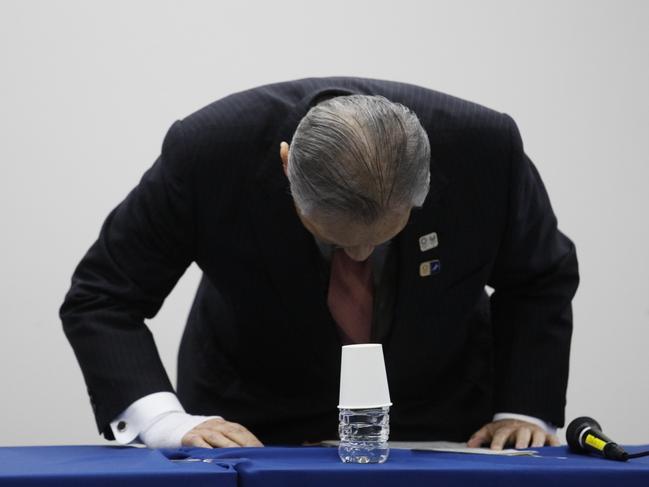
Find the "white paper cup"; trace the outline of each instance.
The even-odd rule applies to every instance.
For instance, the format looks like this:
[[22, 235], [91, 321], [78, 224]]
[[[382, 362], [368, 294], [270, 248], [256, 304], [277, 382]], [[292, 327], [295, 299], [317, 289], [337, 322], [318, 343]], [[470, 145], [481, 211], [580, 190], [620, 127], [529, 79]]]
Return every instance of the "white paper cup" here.
[[342, 351], [339, 404], [338, 409], [362, 409], [377, 408], [392, 405], [390, 398], [383, 353], [381, 344], [358, 344], [342, 346]]

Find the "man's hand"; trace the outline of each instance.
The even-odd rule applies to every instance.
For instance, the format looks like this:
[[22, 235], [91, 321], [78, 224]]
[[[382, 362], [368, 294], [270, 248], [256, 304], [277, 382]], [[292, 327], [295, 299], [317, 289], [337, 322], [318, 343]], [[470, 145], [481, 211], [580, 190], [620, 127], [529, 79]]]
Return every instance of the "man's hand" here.
[[182, 439], [182, 445], [207, 448], [220, 447], [262, 447], [263, 445], [253, 434], [244, 427], [236, 423], [225, 421], [224, 419], [214, 418], [201, 423], [184, 435]]
[[515, 445], [515, 448], [541, 447], [547, 444], [551, 446], [557, 446], [560, 444], [556, 435], [549, 434], [539, 426], [523, 421], [511, 419], [504, 419], [489, 423], [474, 433], [468, 441], [467, 447], [478, 447], [489, 442], [492, 450], [502, 450], [505, 445]]

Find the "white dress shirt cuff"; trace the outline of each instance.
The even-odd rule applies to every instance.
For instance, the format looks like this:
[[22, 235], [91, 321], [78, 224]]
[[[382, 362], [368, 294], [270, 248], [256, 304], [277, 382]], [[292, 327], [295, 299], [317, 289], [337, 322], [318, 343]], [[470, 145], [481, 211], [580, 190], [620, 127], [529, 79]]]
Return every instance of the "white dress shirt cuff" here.
[[140, 434], [140, 438], [148, 448], [180, 448], [182, 445], [182, 439], [185, 434], [201, 423], [209, 419], [221, 417], [217, 416], [204, 416], [192, 415], [182, 412], [171, 412], [165, 414], [157, 420], [148, 428]]
[[527, 422], [538, 426], [545, 430], [549, 434], [556, 434], [557, 428], [553, 425], [535, 417], [520, 414], [503, 412], [501, 413], [496, 413], [493, 418], [493, 421], [508, 419], [513, 419]]
[[111, 429], [117, 442], [121, 444], [127, 444], [133, 442], [137, 438], [139, 434], [147, 429], [158, 419], [164, 414], [172, 412], [186, 412], [180, 403], [175, 394], [170, 392], [156, 392], [143, 397], [135, 401], [110, 424]]

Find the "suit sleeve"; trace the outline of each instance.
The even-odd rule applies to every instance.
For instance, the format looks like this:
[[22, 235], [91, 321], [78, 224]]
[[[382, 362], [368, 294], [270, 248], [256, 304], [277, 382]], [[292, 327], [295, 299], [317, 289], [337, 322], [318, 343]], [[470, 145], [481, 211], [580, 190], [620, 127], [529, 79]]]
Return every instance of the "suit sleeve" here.
[[491, 297], [491, 309], [494, 332], [495, 366], [495, 411], [523, 414], [540, 418], [557, 426], [563, 426], [572, 328], [572, 313], [571, 302], [579, 282], [577, 258], [574, 244], [560, 231], [545, 188], [537, 170], [525, 153], [519, 131], [511, 117], [505, 116], [509, 125], [510, 141], [510, 173], [507, 223], [490, 282], [495, 291]]
[[164, 300], [193, 259], [195, 234], [191, 193], [192, 179], [191, 162], [187, 156], [182, 122], [176, 122], [169, 130], [164, 140], [161, 154], [136, 187], [106, 218], [98, 238], [80, 262], [72, 277], [71, 287], [60, 309], [64, 332], [72, 346], [83, 373], [99, 430], [109, 439], [114, 439], [108, 423], [136, 400], [150, 393], [173, 390], [162, 364], [151, 333], [143, 321], [156, 315]]

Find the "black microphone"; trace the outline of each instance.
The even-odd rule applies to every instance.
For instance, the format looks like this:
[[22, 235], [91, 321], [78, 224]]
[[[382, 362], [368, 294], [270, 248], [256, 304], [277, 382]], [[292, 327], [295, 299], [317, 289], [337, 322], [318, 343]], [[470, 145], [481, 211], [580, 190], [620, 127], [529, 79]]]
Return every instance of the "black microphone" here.
[[589, 417], [580, 417], [573, 420], [569, 425], [566, 432], [566, 438], [571, 451], [577, 453], [594, 453], [603, 456], [608, 459], [620, 461], [628, 461], [629, 455], [625, 450], [601, 432], [601, 427], [597, 421]]

